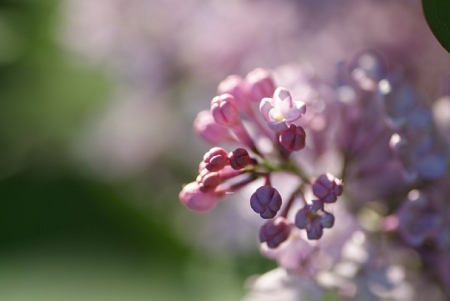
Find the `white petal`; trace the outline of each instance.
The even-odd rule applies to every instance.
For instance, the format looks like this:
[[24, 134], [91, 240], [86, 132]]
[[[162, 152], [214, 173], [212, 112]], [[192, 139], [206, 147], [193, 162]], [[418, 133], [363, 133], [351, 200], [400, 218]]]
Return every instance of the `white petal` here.
[[267, 122], [270, 121], [270, 116], [269, 118], [270, 109], [271, 111], [274, 107], [272, 103], [273, 99], [269, 98], [263, 98], [260, 103], [260, 111], [263, 117]]

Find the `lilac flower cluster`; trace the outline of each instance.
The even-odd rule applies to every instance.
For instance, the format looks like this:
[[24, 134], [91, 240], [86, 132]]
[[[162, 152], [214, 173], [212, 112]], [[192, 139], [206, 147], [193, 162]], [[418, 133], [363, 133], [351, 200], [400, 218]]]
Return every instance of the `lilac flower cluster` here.
[[[271, 72], [257, 68], [245, 78], [234, 75], [219, 84], [218, 95], [211, 101], [211, 111], [201, 111], [194, 123], [195, 132], [213, 144], [236, 145], [237, 149], [228, 153], [223, 148], [215, 147], [205, 154], [196, 182], [185, 185], [180, 194], [180, 200], [194, 211], [206, 211], [217, 205], [220, 199], [252, 183], [263, 183], [249, 195], [251, 209], [267, 221], [260, 227], [259, 234], [262, 254], [277, 261], [280, 266], [301, 277], [307, 275], [322, 289], [333, 289], [345, 299], [364, 298], [383, 300], [382, 295], [391, 296], [393, 300], [411, 300], [413, 286], [403, 276], [393, 284], [390, 279], [405, 269], [394, 259], [385, 260], [390, 249], [404, 248], [417, 252], [420, 261], [430, 266], [429, 277], [438, 277], [443, 296], [449, 296], [450, 278], [450, 212], [445, 205], [450, 193], [448, 186], [448, 139], [436, 130], [432, 107], [421, 99], [419, 95], [412, 87], [412, 81], [396, 66], [388, 67], [382, 56], [373, 51], [363, 51], [349, 62], [337, 64], [337, 81], [328, 84], [297, 66], [283, 66]], [[375, 291], [370, 287], [359, 287], [356, 272], [366, 270], [367, 275], [380, 272], [388, 284], [389, 290]], [[284, 171], [283, 177], [294, 177], [298, 184], [287, 197], [273, 185], [275, 175]], [[390, 248], [379, 248], [380, 239], [390, 240]], [[342, 269], [346, 270], [344, 279], [340, 274]], [[347, 187], [343, 195], [343, 181]], [[330, 278], [338, 281], [329, 284]]]
[[[260, 186], [250, 197], [250, 206], [261, 218], [269, 220], [260, 228], [260, 241], [267, 244], [270, 248], [275, 248], [288, 239], [293, 228], [306, 229], [308, 239], [315, 240], [322, 238], [323, 228], [331, 228], [334, 224], [334, 214], [325, 210], [324, 206], [335, 202], [342, 193], [343, 187], [341, 181], [328, 173], [311, 180], [297, 163], [290, 159], [292, 153], [304, 149], [306, 144], [306, 132], [302, 126], [296, 124], [306, 112], [306, 104], [300, 100], [296, 100], [285, 87], [277, 87], [270, 72], [263, 69], [256, 69], [243, 78], [233, 74], [220, 83], [217, 90], [219, 95], [212, 99], [210, 111], [201, 111], [194, 122], [195, 129], [199, 135], [214, 144], [231, 141], [240, 146], [229, 153], [223, 148], [215, 146], [204, 155], [196, 181], [184, 186], [179, 196], [182, 203], [195, 211], [206, 211], [215, 207], [221, 198], [260, 178], [264, 179], [264, 185]], [[271, 183], [272, 173], [286, 171], [301, 179], [300, 183], [285, 205], [279, 192]], [[295, 222], [289, 221], [287, 217], [296, 199], [304, 203], [304, 207], [296, 212]], [[312, 191], [316, 199], [308, 202], [304, 196], [307, 188]], [[271, 142], [271, 147], [261, 147], [260, 142], [263, 138]]]

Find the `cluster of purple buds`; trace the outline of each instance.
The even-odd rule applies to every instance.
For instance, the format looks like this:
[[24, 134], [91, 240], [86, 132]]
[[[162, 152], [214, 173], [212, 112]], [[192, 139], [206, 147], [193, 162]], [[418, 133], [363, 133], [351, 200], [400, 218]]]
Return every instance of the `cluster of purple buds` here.
[[342, 182], [330, 174], [324, 174], [315, 180], [312, 185], [313, 194], [319, 199], [313, 200], [311, 204], [306, 204], [302, 209], [297, 212], [295, 219], [295, 223], [299, 229], [306, 229], [308, 239], [319, 239], [323, 233], [323, 228], [329, 228], [333, 227], [335, 218], [333, 214], [324, 210], [325, 204], [334, 203], [341, 194], [343, 189]]
[[[219, 200], [258, 179], [263, 179], [263, 185], [256, 189], [250, 198], [250, 207], [262, 218], [268, 220], [260, 227], [259, 238], [262, 243], [266, 243], [269, 248], [276, 248], [290, 237], [293, 229], [306, 229], [308, 239], [317, 240], [322, 236], [323, 228], [331, 228], [334, 224], [334, 215], [326, 210], [323, 206], [336, 202], [338, 196], [342, 194], [342, 182], [329, 174], [324, 174], [312, 181], [305, 171], [290, 157], [291, 153], [306, 148], [306, 130], [297, 122], [306, 112], [306, 104], [302, 101], [298, 100], [286, 88], [277, 87], [269, 70], [257, 69], [248, 74], [245, 78], [235, 75], [230, 76], [220, 83], [217, 90], [219, 94], [212, 99], [210, 109], [199, 113], [194, 123], [194, 130], [207, 141], [216, 145], [203, 155], [196, 181], [185, 185], [179, 195], [181, 202], [194, 211], [202, 212], [207, 211], [216, 206]], [[299, 185], [290, 196], [287, 202], [283, 202], [281, 194], [271, 183], [271, 174], [282, 171], [288, 172], [299, 178]], [[296, 201], [305, 203], [304, 207], [296, 213], [295, 221], [288, 220], [288, 214]], [[306, 188], [312, 191], [317, 199], [308, 204], [304, 196]], [[234, 144], [234, 151], [228, 152], [217, 144]], [[263, 148], [260, 143], [262, 139], [272, 142], [272, 147]]]

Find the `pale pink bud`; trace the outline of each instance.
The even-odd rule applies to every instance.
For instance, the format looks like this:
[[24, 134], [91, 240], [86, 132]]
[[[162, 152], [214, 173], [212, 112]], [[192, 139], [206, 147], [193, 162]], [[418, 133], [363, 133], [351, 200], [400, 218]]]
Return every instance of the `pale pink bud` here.
[[194, 122], [194, 129], [196, 133], [204, 139], [212, 144], [218, 144], [225, 141], [233, 141], [234, 139], [229, 132], [227, 128], [217, 123], [209, 110], [205, 110], [198, 113], [198, 114]]
[[320, 200], [325, 203], [332, 203], [337, 201], [337, 197], [341, 195], [343, 190], [343, 186], [341, 180], [337, 179], [332, 175], [327, 173], [322, 175], [313, 182], [312, 187], [313, 192], [316, 197]]
[[211, 102], [211, 113], [217, 123], [223, 126], [231, 126], [239, 123], [240, 119], [239, 118], [239, 112], [238, 107], [235, 100], [233, 96], [229, 94], [223, 94], [213, 98]]
[[271, 186], [265, 185], [258, 188], [252, 195], [250, 199], [250, 204], [252, 209], [257, 213], [259, 213], [262, 218], [267, 219], [273, 218], [277, 213], [281, 207], [282, 203], [282, 199], [278, 191]]
[[229, 94], [233, 96], [239, 108], [246, 110], [250, 108], [250, 101], [247, 94], [245, 83], [243, 78], [237, 75], [231, 75], [224, 80], [220, 83], [217, 90], [219, 95], [222, 94]]
[[206, 153], [205, 154], [203, 158], [203, 162], [205, 162], [205, 168], [210, 171], [218, 171], [224, 168], [229, 163], [228, 154], [225, 149], [218, 147], [213, 147]]
[[201, 212], [205, 212], [210, 210], [217, 205], [219, 198], [217, 194], [213, 192], [202, 192], [199, 190], [199, 186], [197, 182], [191, 182], [183, 187], [183, 188], [179, 194], [179, 198], [181, 202], [189, 208], [194, 211]]
[[293, 228], [291, 223], [283, 217], [281, 216], [267, 222], [260, 228], [259, 235], [259, 239], [261, 243], [266, 242], [268, 247], [273, 249], [279, 246], [283, 242], [287, 240], [290, 234], [292, 228]]
[[302, 149], [306, 146], [305, 145], [306, 134], [304, 130], [301, 126], [296, 126], [292, 124], [288, 129], [282, 132], [281, 133], [279, 139], [280, 144], [285, 148], [290, 151], [297, 151]]
[[253, 161], [249, 154], [247, 150], [243, 148], [238, 148], [232, 152], [229, 153], [229, 159], [230, 165], [233, 169], [238, 170], [243, 168], [252, 163], [253, 163]]
[[276, 87], [273, 79], [270, 72], [267, 70], [258, 68], [248, 73], [245, 79], [247, 86], [248, 94], [252, 101], [256, 102], [260, 102], [263, 98], [267, 97], [271, 97], [274, 93]]

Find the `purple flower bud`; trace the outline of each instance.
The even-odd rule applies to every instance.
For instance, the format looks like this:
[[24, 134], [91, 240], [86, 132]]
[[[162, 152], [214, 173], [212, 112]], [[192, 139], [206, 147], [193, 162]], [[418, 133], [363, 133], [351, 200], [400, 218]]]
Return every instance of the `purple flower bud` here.
[[258, 68], [248, 73], [245, 79], [247, 85], [248, 93], [252, 101], [256, 102], [260, 102], [263, 98], [267, 97], [271, 97], [274, 93], [276, 87], [272, 77], [269, 71], [264, 69]]
[[247, 150], [243, 148], [238, 148], [232, 152], [230, 152], [228, 156], [230, 164], [230, 165], [233, 169], [238, 170], [243, 168], [252, 163], [252, 160], [249, 155]]
[[281, 207], [282, 203], [282, 199], [278, 191], [271, 186], [265, 185], [258, 188], [252, 195], [250, 199], [250, 204], [252, 209], [257, 213], [259, 213], [262, 218], [267, 219], [273, 218], [277, 213]]
[[194, 129], [197, 134], [207, 141], [212, 144], [218, 144], [225, 141], [231, 141], [235, 140], [230, 134], [227, 128], [217, 123], [216, 122], [210, 111], [205, 110], [198, 113], [198, 114], [194, 122]]
[[260, 228], [259, 235], [259, 239], [261, 243], [266, 242], [269, 248], [273, 249], [277, 247], [283, 242], [287, 240], [290, 234], [292, 228], [292, 224], [287, 220], [283, 217], [276, 217], [276, 218], [268, 221]]
[[229, 163], [228, 154], [225, 149], [218, 147], [213, 147], [206, 153], [205, 154], [203, 158], [203, 162], [205, 162], [205, 168], [209, 170], [210, 171], [218, 171], [224, 168]]
[[201, 212], [205, 212], [210, 210], [215, 207], [219, 199], [218, 193], [210, 192], [204, 192], [200, 191], [198, 183], [192, 182], [183, 187], [183, 188], [179, 194], [179, 198], [181, 202], [189, 208], [194, 211]]
[[239, 117], [239, 112], [238, 107], [235, 100], [233, 96], [229, 94], [222, 94], [222, 95], [214, 97], [211, 103], [211, 113], [218, 124], [225, 126], [230, 126], [238, 124], [240, 120]]
[[325, 203], [333, 203], [337, 201], [337, 197], [341, 195], [343, 190], [343, 186], [341, 180], [337, 179], [332, 175], [327, 173], [320, 176], [313, 182], [312, 187], [313, 192], [316, 197], [320, 200]]
[[304, 130], [301, 126], [297, 126], [292, 124], [288, 129], [282, 132], [281, 133], [279, 137], [279, 141], [281, 145], [285, 148], [290, 151], [297, 151], [302, 149], [306, 146], [305, 145], [306, 134]]

